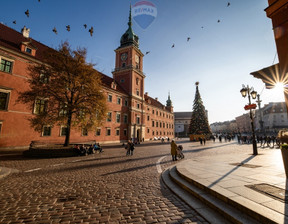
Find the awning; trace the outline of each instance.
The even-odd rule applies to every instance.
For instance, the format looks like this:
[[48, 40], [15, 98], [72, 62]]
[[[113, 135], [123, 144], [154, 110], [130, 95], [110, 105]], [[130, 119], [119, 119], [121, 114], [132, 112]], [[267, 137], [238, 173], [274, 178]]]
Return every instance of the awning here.
[[266, 88], [271, 89], [269, 88], [273, 88], [276, 83], [280, 82], [287, 83], [287, 77], [281, 77], [279, 65], [279, 63], [262, 69], [261, 70], [250, 73], [252, 75], [256, 78], [258, 78], [262, 80], [265, 84]]

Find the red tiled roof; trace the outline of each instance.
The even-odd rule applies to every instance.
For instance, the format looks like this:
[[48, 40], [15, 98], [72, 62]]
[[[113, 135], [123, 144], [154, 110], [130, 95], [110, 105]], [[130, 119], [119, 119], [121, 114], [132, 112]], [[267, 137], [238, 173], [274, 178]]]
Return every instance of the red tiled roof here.
[[[144, 96], [145, 100], [146, 103], [159, 108], [161, 109], [165, 108], [163, 109], [166, 110], [165, 106], [158, 101], [151, 97], [145, 94]], [[150, 104], [149, 102], [150, 99]]]
[[108, 88], [112, 89], [111, 86], [111, 85], [113, 81], [117, 84], [116, 87], [116, 91], [120, 92], [124, 94], [127, 94], [127, 92], [112, 78], [100, 72], [98, 73], [102, 76], [101, 78], [103, 86], [104, 86]]
[[19, 32], [0, 23], [0, 45], [15, 51], [26, 55], [32, 58], [34, 58], [35, 57], [25, 52], [21, 52], [20, 46], [22, 42], [31, 42], [31, 44], [37, 48], [35, 58], [39, 60], [42, 60], [43, 52], [49, 49], [49, 47], [31, 38], [27, 38], [22, 35], [23, 34]]

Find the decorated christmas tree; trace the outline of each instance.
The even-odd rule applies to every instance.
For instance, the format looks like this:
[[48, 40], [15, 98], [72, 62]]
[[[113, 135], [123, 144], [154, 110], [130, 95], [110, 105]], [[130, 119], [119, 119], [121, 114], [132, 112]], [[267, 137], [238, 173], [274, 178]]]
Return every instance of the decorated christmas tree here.
[[196, 92], [193, 106], [193, 110], [189, 128], [189, 133], [193, 135], [203, 135], [207, 136], [207, 137], [211, 135], [211, 130], [209, 125], [207, 116], [206, 111], [201, 98], [198, 87], [199, 83], [200, 82], [196, 82], [195, 84], [196, 86]]

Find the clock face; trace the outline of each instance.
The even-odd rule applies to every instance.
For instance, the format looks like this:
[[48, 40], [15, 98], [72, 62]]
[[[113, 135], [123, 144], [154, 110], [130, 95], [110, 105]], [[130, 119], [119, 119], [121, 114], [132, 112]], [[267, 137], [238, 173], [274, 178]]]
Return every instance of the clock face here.
[[139, 63], [139, 56], [137, 55], [135, 55], [135, 62], [138, 63]]
[[122, 53], [121, 56], [121, 60], [124, 61], [127, 59], [127, 53]]

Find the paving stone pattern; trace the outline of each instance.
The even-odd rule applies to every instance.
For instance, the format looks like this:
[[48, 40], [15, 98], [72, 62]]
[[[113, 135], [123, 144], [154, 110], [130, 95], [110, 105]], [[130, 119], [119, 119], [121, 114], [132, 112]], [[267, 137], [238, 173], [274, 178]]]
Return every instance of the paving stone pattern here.
[[134, 155], [127, 157], [123, 148], [115, 148], [107, 149], [104, 153], [81, 157], [46, 159], [28, 159], [18, 155], [12, 155], [0, 157], [2, 167], [17, 169], [20, 173], [13, 173], [4, 178], [0, 179], [0, 223], [127, 223], [207, 223], [204, 218], [174, 195], [162, 182], [156, 168], [156, 163], [161, 157], [166, 156], [161, 163], [162, 169], [173, 164], [170, 157], [170, 148], [168, 144], [154, 146], [136, 147]]

